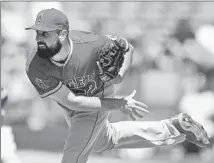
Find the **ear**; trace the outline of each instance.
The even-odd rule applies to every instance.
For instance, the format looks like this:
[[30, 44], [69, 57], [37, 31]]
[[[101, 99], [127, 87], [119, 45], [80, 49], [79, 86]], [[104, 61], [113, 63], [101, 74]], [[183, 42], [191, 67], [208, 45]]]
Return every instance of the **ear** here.
[[62, 30], [59, 34], [59, 40], [62, 42], [65, 40], [68, 34], [68, 31], [66, 30]]

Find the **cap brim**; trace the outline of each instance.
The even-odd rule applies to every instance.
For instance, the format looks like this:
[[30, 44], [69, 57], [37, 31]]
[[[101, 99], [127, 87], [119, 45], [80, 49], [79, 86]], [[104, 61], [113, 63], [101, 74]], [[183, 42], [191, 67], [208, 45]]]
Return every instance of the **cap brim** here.
[[39, 25], [34, 25], [32, 26], [24, 29], [27, 30], [34, 30], [47, 31], [53, 31], [57, 29], [53, 28], [52, 28]]

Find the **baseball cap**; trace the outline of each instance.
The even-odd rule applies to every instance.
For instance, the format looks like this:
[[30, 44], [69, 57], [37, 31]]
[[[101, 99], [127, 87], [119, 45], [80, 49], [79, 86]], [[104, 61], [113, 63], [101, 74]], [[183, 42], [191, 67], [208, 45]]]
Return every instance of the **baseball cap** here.
[[33, 30], [50, 31], [59, 30], [69, 30], [69, 25], [67, 16], [61, 11], [60, 11], [56, 9], [52, 8], [50, 9], [46, 9], [39, 12], [38, 14], [34, 25], [30, 27], [24, 29], [28, 30], [32, 29]]

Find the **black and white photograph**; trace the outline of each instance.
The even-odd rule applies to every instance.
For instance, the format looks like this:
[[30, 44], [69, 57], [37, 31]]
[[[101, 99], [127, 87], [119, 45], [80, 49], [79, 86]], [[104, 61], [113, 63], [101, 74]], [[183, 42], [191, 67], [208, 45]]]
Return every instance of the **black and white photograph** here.
[[156, 1], [4, 1], [0, 2], [1, 6], [1, 157], [0, 163], [214, 163], [214, 1]]

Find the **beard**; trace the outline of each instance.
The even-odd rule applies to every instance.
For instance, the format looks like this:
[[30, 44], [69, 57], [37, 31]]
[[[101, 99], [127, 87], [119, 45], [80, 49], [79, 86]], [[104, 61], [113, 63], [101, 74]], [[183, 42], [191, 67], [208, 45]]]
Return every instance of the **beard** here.
[[40, 41], [37, 43], [38, 47], [37, 52], [38, 50], [38, 55], [43, 58], [52, 58], [54, 56], [61, 50], [62, 46], [61, 42], [60, 42], [58, 38], [55, 43], [51, 46], [48, 47], [46, 43], [41, 41]]

